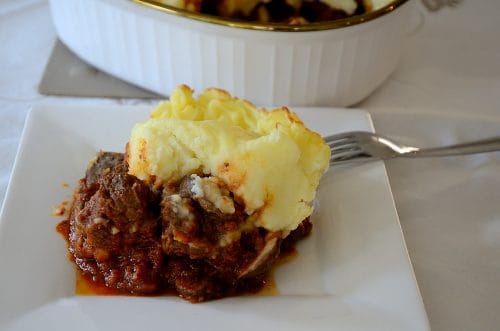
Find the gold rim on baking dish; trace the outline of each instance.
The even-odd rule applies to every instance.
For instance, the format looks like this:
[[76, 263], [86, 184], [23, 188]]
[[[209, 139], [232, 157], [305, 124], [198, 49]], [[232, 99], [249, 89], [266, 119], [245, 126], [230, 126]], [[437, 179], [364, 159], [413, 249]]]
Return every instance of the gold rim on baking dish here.
[[342, 19], [312, 23], [301, 25], [293, 25], [282, 23], [264, 23], [227, 18], [194, 12], [170, 6], [154, 0], [132, 0], [133, 2], [157, 9], [167, 13], [192, 19], [204, 22], [236, 28], [258, 30], [292, 32], [301, 32], [334, 29], [360, 24], [377, 18], [393, 11], [410, 0], [395, 0], [391, 3], [375, 11]]

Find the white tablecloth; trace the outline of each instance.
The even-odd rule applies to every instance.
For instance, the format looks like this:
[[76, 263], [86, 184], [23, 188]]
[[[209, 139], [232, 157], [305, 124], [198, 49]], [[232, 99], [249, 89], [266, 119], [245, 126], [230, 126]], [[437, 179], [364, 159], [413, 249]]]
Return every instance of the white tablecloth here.
[[[404, 234], [431, 325], [434, 330], [500, 330], [500, 153], [473, 156], [418, 160], [396, 160], [386, 163]], [[422, 8], [423, 24], [415, 31], [399, 68], [384, 85], [357, 107], [367, 110], [372, 114], [377, 131], [400, 139], [405, 142], [428, 146], [457, 142], [500, 134], [500, 2], [496, 0], [471, 1], [464, 0], [458, 6], [429, 13]], [[46, 0], [0, 0], [0, 202], [3, 201], [27, 111], [33, 103], [109, 104], [142, 102], [137, 100], [85, 99], [40, 96], [37, 92], [37, 87], [52, 47], [56, 38]]]

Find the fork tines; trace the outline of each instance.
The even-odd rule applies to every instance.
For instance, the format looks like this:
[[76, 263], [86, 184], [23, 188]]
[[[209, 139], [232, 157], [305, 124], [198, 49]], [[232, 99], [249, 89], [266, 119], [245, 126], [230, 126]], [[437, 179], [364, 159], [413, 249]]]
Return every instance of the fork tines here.
[[350, 132], [344, 133], [333, 135], [328, 136], [324, 138], [326, 143], [329, 145], [331, 152], [330, 164], [335, 163], [341, 162], [345, 162], [356, 158], [356, 159], [369, 156], [363, 152], [363, 151], [359, 145], [354, 134]]

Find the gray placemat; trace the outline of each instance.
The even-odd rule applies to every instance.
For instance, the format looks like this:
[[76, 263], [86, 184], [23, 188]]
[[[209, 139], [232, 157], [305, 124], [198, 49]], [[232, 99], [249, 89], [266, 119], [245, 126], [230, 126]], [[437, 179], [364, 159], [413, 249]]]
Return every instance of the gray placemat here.
[[159, 98], [160, 96], [154, 93], [132, 85], [96, 69], [82, 60], [75, 54], [68, 49], [61, 41], [57, 40], [55, 44], [51, 55], [47, 64], [38, 89], [39, 93], [46, 95], [89, 97], [133, 98]]

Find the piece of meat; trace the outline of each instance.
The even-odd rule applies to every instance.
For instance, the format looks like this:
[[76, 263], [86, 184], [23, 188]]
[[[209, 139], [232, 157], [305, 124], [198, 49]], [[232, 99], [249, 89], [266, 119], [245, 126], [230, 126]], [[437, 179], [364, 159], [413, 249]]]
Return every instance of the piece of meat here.
[[118, 166], [122, 166], [126, 167], [126, 164], [124, 162], [124, 154], [120, 153], [110, 152], [106, 152], [100, 151], [93, 160], [91, 160], [85, 174], [85, 180], [87, 185], [90, 185], [96, 183], [98, 178], [103, 174], [110, 171], [114, 168]]
[[159, 276], [163, 260], [159, 238], [158, 213], [156, 206], [158, 202], [156, 197], [149, 187], [135, 177], [127, 174], [122, 155], [117, 153], [100, 153], [87, 172], [86, 178], [82, 179], [74, 197], [74, 201], [70, 214], [69, 250], [73, 254], [76, 264], [96, 281], [102, 282], [112, 288], [138, 294], [155, 292], [158, 288]]
[[163, 250], [167, 255], [188, 256], [193, 259], [207, 258], [213, 260], [228, 257], [227, 249], [235, 250], [234, 244], [239, 242], [242, 227], [246, 221], [247, 217], [242, 207], [235, 203], [233, 213], [225, 213], [215, 207], [213, 203], [204, 198], [199, 196], [192, 190], [194, 179], [190, 176], [186, 176], [176, 185], [171, 185], [164, 192], [161, 204], [162, 228], [162, 244]]

